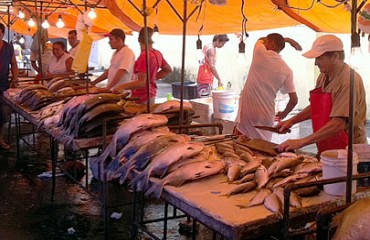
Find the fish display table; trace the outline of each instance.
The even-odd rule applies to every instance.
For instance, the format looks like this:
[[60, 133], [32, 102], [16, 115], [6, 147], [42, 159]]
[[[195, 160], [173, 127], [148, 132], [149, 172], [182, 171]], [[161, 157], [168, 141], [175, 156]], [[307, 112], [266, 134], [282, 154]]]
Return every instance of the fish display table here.
[[[217, 232], [227, 239], [249, 239], [264, 236], [275, 233], [282, 233], [282, 218], [272, 213], [262, 205], [248, 208], [241, 208], [236, 205], [246, 205], [257, 191], [241, 194], [233, 195], [229, 197], [222, 195], [232, 189], [235, 185], [226, 183], [226, 176], [219, 174], [207, 178], [192, 182], [187, 183], [180, 187], [166, 186], [162, 194], [162, 198], [170, 204], [211, 229]], [[290, 219], [294, 219], [295, 223], [300, 220], [304, 223], [308, 221], [307, 217], [310, 213], [314, 217], [316, 212], [323, 207], [330, 207], [339, 206], [345, 204], [345, 200], [343, 197], [331, 196], [322, 191], [316, 196], [302, 199], [303, 208], [290, 208]], [[353, 195], [353, 200], [355, 200], [370, 196], [370, 189], [366, 189]], [[151, 178], [152, 183], [159, 180]]]

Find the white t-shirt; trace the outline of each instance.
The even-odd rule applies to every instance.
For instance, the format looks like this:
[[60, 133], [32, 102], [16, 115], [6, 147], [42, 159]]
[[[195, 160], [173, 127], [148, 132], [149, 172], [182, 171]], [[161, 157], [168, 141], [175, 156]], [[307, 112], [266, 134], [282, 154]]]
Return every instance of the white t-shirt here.
[[77, 44], [77, 45], [69, 50], [69, 55], [73, 58], [74, 58], [78, 50], [79, 46], [80, 43]]
[[237, 124], [237, 129], [244, 134], [252, 138], [258, 138], [270, 141], [273, 133], [267, 131], [254, 128], [255, 125], [273, 126], [275, 114], [275, 101], [276, 95], [279, 90], [283, 94], [295, 92], [295, 88], [293, 80], [293, 75], [292, 71], [279, 54], [271, 50], [267, 50], [261, 39], [256, 44], [254, 49], [253, 58], [247, 79], [240, 97], [239, 104], [239, 112], [236, 120]]
[[128, 46], [124, 46], [123, 48], [118, 51], [114, 52], [114, 53], [111, 59], [111, 63], [108, 72], [108, 84], [112, 81], [114, 77], [118, 70], [122, 69], [126, 70], [129, 74], [124, 74], [120, 80], [116, 85], [116, 86], [124, 83], [130, 82], [132, 77], [135, 60], [135, 56], [133, 52]]
[[70, 54], [64, 53], [59, 60], [53, 55], [50, 60], [48, 68], [48, 72], [52, 74], [63, 74], [67, 72], [66, 63], [67, 59], [68, 59], [72, 56], [68, 55]]

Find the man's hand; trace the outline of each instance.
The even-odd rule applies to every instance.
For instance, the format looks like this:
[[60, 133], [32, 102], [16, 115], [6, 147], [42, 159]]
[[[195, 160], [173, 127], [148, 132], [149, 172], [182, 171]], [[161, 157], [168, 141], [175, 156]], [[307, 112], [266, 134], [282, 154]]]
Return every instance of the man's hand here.
[[288, 132], [288, 128], [289, 129], [293, 126], [293, 122], [289, 119], [285, 121], [281, 121], [274, 127], [276, 128], [280, 131], [278, 132], [283, 134]]
[[223, 86], [223, 82], [220, 80], [218, 80], [218, 87], [222, 87]]
[[18, 84], [18, 80], [14, 79], [10, 82], [10, 88], [17, 88]]
[[304, 146], [305, 146], [304, 140], [302, 139], [290, 139], [284, 142], [279, 145], [278, 146], [278, 151], [281, 152], [286, 152], [292, 150], [298, 149]]

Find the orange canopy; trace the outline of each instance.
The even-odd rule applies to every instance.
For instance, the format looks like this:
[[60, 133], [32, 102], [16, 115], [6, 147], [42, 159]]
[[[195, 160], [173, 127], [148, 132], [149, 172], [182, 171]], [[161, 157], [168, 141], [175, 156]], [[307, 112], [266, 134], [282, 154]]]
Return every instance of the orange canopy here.
[[[228, 0], [226, 5], [218, 6], [210, 4], [208, 0], [194, 0], [190, 1], [178, 0], [147, 0], [146, 12], [148, 16], [148, 26], [157, 25], [162, 34], [183, 34], [184, 21], [186, 24], [186, 35], [197, 35], [203, 25], [202, 35], [225, 33], [237, 33], [242, 31], [242, 5], [244, 1], [243, 12], [247, 19], [246, 31], [262, 30], [292, 26], [300, 24], [304, 24], [316, 31], [339, 33], [350, 33], [350, 13], [345, 9], [344, 4], [336, 0], [315, 1], [311, 0]], [[94, 39], [98, 39], [114, 28], [120, 28], [127, 32], [138, 31], [144, 25], [143, 8], [143, 0], [81, 0], [69, 1], [44, 0], [36, 1], [14, 0], [11, 15], [12, 22], [11, 29], [17, 32], [30, 35], [35, 32], [36, 27], [29, 29], [24, 19], [16, 19], [19, 9], [25, 12], [28, 19], [32, 16], [42, 20], [47, 14], [49, 22], [52, 26], [49, 31], [49, 35], [66, 37], [68, 31], [75, 28], [78, 15], [95, 7], [97, 17], [93, 22], [91, 30]], [[54, 27], [59, 15], [61, 15], [66, 25], [62, 30]], [[184, 17], [184, 8], [185, 2], [187, 7], [186, 17]], [[8, 18], [4, 16], [3, 21]]]

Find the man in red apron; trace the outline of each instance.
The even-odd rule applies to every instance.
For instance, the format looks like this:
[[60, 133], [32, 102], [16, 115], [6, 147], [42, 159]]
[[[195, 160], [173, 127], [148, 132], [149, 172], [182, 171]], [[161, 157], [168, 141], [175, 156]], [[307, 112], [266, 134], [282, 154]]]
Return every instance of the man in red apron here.
[[[344, 61], [343, 43], [340, 39], [333, 35], [325, 35], [316, 39], [313, 44], [312, 49], [302, 55], [308, 58], [315, 58], [315, 65], [317, 65], [321, 72], [317, 79], [316, 88], [310, 92], [310, 105], [297, 115], [285, 121], [282, 121], [278, 126], [281, 133], [295, 124], [306, 120], [311, 119], [314, 133], [303, 138], [299, 139], [290, 139], [278, 145], [279, 151], [286, 151], [300, 148], [316, 142], [319, 153], [329, 149], [344, 149], [348, 144], [348, 138], [347, 134], [348, 128], [350, 89], [350, 68]], [[359, 74], [355, 71], [355, 92], [354, 107], [355, 111], [354, 118], [354, 130], [353, 137], [354, 143], [366, 143], [366, 131], [365, 127], [366, 121], [366, 101], [365, 92], [362, 80]]]

